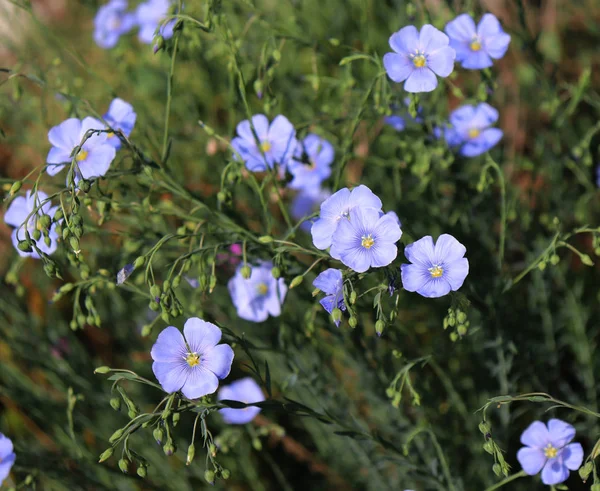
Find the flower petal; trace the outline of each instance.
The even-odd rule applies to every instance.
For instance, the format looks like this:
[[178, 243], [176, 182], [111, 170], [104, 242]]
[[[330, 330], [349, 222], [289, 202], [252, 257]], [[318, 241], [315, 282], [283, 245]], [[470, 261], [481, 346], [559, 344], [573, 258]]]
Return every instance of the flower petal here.
[[533, 421], [524, 431], [521, 435], [520, 440], [522, 444], [533, 448], [542, 449], [551, 441], [548, 429], [545, 424], [540, 421]]
[[389, 44], [392, 49], [398, 53], [403, 54], [414, 53], [419, 47], [419, 33], [415, 26], [407, 26], [394, 33], [389, 39]]
[[328, 294], [336, 294], [342, 285], [343, 278], [342, 273], [339, 269], [329, 268], [318, 275], [313, 282], [313, 286]]
[[401, 275], [402, 285], [404, 289], [410, 292], [415, 292], [423, 289], [428, 282], [432, 280], [431, 276], [428, 270], [419, 264], [401, 264]]
[[510, 42], [511, 38], [509, 34], [503, 32], [498, 34], [494, 36], [489, 37], [484, 40], [484, 48], [489, 55], [490, 56], [495, 59], [498, 59], [503, 57], [508, 49]]
[[179, 330], [173, 326], [168, 326], [160, 333], [151, 351], [151, 356], [154, 361], [159, 362], [178, 362], [185, 359], [187, 350], [183, 336]]
[[447, 35], [430, 24], [426, 24], [420, 29], [419, 39], [420, 49], [428, 55], [432, 53], [448, 46], [449, 44], [449, 39]]
[[[259, 141], [266, 140], [269, 130], [269, 122], [267, 117], [262, 114], [257, 114], [252, 117], [252, 123], [256, 131]], [[248, 142], [256, 142], [249, 120], [244, 120], [237, 125], [237, 134]]]
[[402, 54], [392, 53], [386, 53], [383, 57], [383, 64], [386, 71], [391, 80], [398, 83], [405, 81], [416, 69], [411, 60], [406, 56]]
[[474, 51], [469, 49], [469, 51], [461, 56], [461, 64], [463, 68], [468, 69], [482, 69], [487, 68], [492, 66], [493, 64], [492, 60], [487, 52], [483, 49], [478, 51]]
[[192, 317], [187, 320], [184, 325], [184, 337], [192, 351], [203, 355], [218, 344], [221, 339], [222, 333], [220, 329], [214, 324], [205, 321], [196, 317]]
[[332, 235], [336, 229], [337, 225], [336, 223], [329, 220], [326, 220], [321, 218], [314, 222], [311, 228], [311, 233], [314, 246], [318, 249], [322, 250], [326, 249], [331, 246]]
[[2, 485], [2, 482], [7, 478], [14, 463], [16, 459], [16, 455], [13, 453], [1, 461], [0, 466], [0, 485]]
[[438, 84], [437, 79], [433, 71], [426, 67], [414, 70], [404, 84], [404, 90], [411, 93], [430, 92], [436, 88]]
[[382, 205], [380, 198], [375, 195], [366, 185], [360, 185], [354, 188], [353, 188], [350, 194], [349, 203], [350, 208], [358, 207], [365, 208], [371, 208], [378, 211], [381, 211]]
[[435, 248], [433, 240], [431, 236], [426, 236], [406, 246], [404, 250], [404, 253], [407, 259], [412, 263], [416, 263], [422, 265], [427, 269], [433, 265], [435, 258]]
[[573, 443], [564, 447], [561, 453], [562, 460], [569, 470], [578, 470], [582, 464], [584, 455], [583, 449], [580, 443]]
[[496, 16], [490, 13], [485, 13], [482, 17], [477, 27], [477, 34], [480, 38], [484, 39], [487, 37], [496, 35], [496, 34], [504, 32], [499, 21]]
[[70, 118], [57, 125], [50, 129], [48, 133], [48, 139], [53, 146], [67, 150], [71, 152], [75, 146], [79, 144], [79, 140], [78, 140], [81, 128], [81, 121], [76, 118]]
[[445, 31], [450, 38], [465, 42], [469, 42], [477, 35], [476, 27], [473, 19], [467, 14], [465, 13], [458, 16], [447, 24], [445, 28]]
[[469, 272], [469, 263], [466, 258], [462, 258], [449, 263], [444, 263], [443, 270], [443, 277], [450, 285], [452, 290], [455, 291], [461, 288]]
[[386, 242], [378, 245], [376, 244], [371, 250], [371, 267], [382, 267], [386, 266], [390, 264], [396, 259], [397, 255], [397, 246], [390, 242]]
[[202, 367], [212, 372], [220, 379], [225, 379], [230, 372], [234, 355], [234, 351], [229, 345], [221, 344], [203, 353], [201, 363]]
[[0, 433], [0, 461], [4, 461], [9, 455], [13, 453], [14, 450], [12, 441], [4, 435]]
[[441, 77], [447, 77], [454, 70], [454, 61], [456, 56], [456, 52], [453, 48], [446, 46], [428, 55], [427, 60], [427, 66], [436, 74]]
[[152, 369], [157, 379], [165, 392], [170, 393], [176, 392], [184, 386], [188, 377], [188, 366], [184, 359], [174, 362], [161, 362], [155, 361], [152, 366]]
[[189, 399], [196, 399], [215, 392], [217, 390], [219, 383], [216, 375], [212, 372], [201, 367], [197, 366], [189, 369], [187, 379], [181, 390], [185, 397]]
[[467, 141], [462, 147], [460, 151], [460, 154], [466, 157], [474, 157], [482, 154], [494, 147], [503, 137], [503, 131], [497, 128], [486, 128], [481, 134], [475, 138]]
[[445, 262], [449, 263], [464, 257], [467, 248], [451, 235], [447, 234], [441, 234], [437, 240], [434, 249], [434, 255], [433, 259], [435, 264], [441, 264]]
[[439, 278], [433, 278], [416, 292], [421, 295], [428, 298], [438, 298], [447, 295], [452, 289], [450, 283], [443, 277]]
[[537, 475], [542, 469], [547, 460], [542, 450], [528, 447], [522, 447], [517, 453], [517, 459], [525, 472], [529, 475]]
[[569, 475], [569, 471], [560, 458], [549, 459], [545, 465], [542, 471], [541, 478], [542, 476], [542, 482], [547, 485], [553, 485], [561, 483], [567, 480]]
[[[71, 150], [67, 150], [62, 148], [56, 147], [52, 147], [47, 155], [46, 162], [50, 164], [63, 164], [71, 161]], [[55, 175], [61, 168], [62, 170], [63, 165], [50, 165], [46, 168], [49, 175]]]
[[559, 449], [571, 442], [574, 437], [576, 432], [574, 427], [568, 423], [558, 419], [550, 419], [547, 424], [550, 437], [550, 441], [554, 447]]
[[10, 205], [4, 216], [5, 223], [14, 227], [18, 227], [26, 221], [27, 217], [32, 210], [26, 198], [22, 196], [19, 196], [13, 200]]
[[110, 168], [110, 166], [116, 155], [116, 150], [113, 146], [106, 144], [102, 144], [102, 145], [95, 147], [90, 151], [89, 155], [84, 161], [79, 163], [79, 169], [83, 178], [88, 179], [104, 176]]

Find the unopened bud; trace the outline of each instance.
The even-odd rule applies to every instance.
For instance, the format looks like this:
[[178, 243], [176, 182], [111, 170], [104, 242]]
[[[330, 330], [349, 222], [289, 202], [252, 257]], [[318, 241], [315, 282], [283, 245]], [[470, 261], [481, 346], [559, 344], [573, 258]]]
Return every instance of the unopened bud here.
[[225, 480], [229, 479], [230, 475], [230, 471], [227, 469], [222, 469], [221, 472], [221, 477]]
[[139, 256], [139, 257], [135, 259], [134, 264], [133, 262], [134, 269], [136, 269], [144, 265], [145, 261], [145, 257], [143, 256]]
[[355, 304], [357, 297], [357, 295], [355, 291], [353, 290], [350, 295], [350, 302], [353, 306]]
[[456, 318], [459, 324], [463, 324], [466, 321], [467, 317], [466, 313], [462, 312], [463, 311], [458, 311], [456, 315]]
[[179, 412], [175, 412], [172, 418], [173, 426], [177, 426], [178, 423], [180, 419], [180, 414]]
[[163, 447], [163, 453], [164, 451], [165, 455], [170, 456], [174, 454], [175, 450], [175, 448], [173, 444], [171, 443], [166, 443]]
[[243, 278], [245, 279], [249, 279], [251, 275], [252, 270], [249, 265], [245, 265], [241, 268], [240, 272]]
[[10, 189], [9, 193], [11, 196], [15, 194], [21, 189], [22, 185], [22, 181], [17, 181], [15, 182], [14, 182]]
[[210, 484], [214, 484], [215, 476], [215, 475], [214, 471], [208, 470], [206, 470], [204, 474], [204, 477], [206, 481]]
[[375, 325], [375, 329], [378, 336], [381, 336], [385, 327], [385, 323], [383, 320], [379, 319], [376, 323]]
[[351, 317], [350, 317], [348, 322], [349, 322], [350, 327], [354, 329], [357, 325], [358, 324], [357, 319], [357, 318], [353, 316]]
[[580, 256], [582, 263], [586, 265], [587, 266], [594, 266], [594, 264], [589, 255], [585, 254], [581, 254]]
[[118, 465], [121, 471], [126, 474], [128, 473], [128, 461], [125, 459], [121, 459], [118, 461]]
[[502, 472], [502, 470], [500, 464], [496, 463], [495, 463], [492, 468], [493, 472], [498, 476], [500, 476]]
[[489, 423], [484, 421], [480, 423], [478, 427], [480, 432], [485, 435], [489, 433], [491, 431], [491, 427]]
[[303, 275], [299, 275], [294, 278], [293, 279], [290, 284], [290, 289], [294, 288], [298, 286], [302, 283], [304, 278]]
[[142, 478], [144, 478], [147, 476], [147, 472], [146, 467], [147, 466], [141, 465], [137, 468], [137, 475]]
[[103, 374], [109, 373], [111, 370], [111, 368], [107, 366], [100, 366], [94, 370], [94, 373]]
[[589, 461], [586, 464], [581, 467], [580, 468], [578, 472], [582, 480], [585, 482], [591, 473], [593, 469], [594, 465], [593, 462]]
[[483, 449], [488, 453], [492, 455], [493, 455], [494, 451], [494, 447], [492, 442], [490, 441], [488, 441], [483, 444]]
[[276, 267], [273, 267], [271, 270], [271, 274], [273, 278], [278, 279], [281, 275], [281, 273], [280, 268]]
[[195, 454], [195, 447], [193, 443], [189, 445], [187, 453], [186, 465], [190, 465], [194, 458]]
[[112, 447], [110, 448], [109, 448], [102, 453], [99, 458], [99, 463], [101, 463], [105, 461], [111, 457], [114, 451]]
[[53, 220], [57, 222], [63, 219], [64, 217], [64, 215], [62, 209], [59, 208], [55, 213], [53, 219]]
[[267, 244], [272, 243], [274, 239], [270, 236], [262, 236], [258, 238], [258, 241], [263, 244]]
[[333, 309], [331, 315], [334, 322], [338, 323], [340, 322], [342, 317], [342, 313], [340, 309], [336, 307], [336, 308]]
[[153, 436], [157, 443], [158, 444], [160, 445], [162, 443], [163, 435], [164, 434], [162, 429], [157, 427], [153, 432]]
[[121, 399], [116, 397], [114, 397], [110, 399], [110, 404], [113, 409], [117, 411], [120, 410], [121, 404]]
[[17, 245], [18, 249], [22, 251], [23, 252], [27, 252], [29, 253], [33, 251], [31, 243], [31, 241], [27, 240], [22, 240], [24, 241], [19, 241]]
[[109, 443], [113, 443], [117, 440], [122, 436], [124, 432], [123, 429], [119, 429], [115, 431], [109, 439]]

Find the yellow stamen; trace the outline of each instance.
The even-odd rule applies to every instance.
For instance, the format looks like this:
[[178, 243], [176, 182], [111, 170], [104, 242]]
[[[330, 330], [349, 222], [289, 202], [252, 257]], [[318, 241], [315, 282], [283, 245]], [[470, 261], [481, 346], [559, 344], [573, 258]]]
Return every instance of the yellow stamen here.
[[544, 449], [544, 453], [546, 457], [550, 459], [556, 457], [558, 453], [558, 450], [550, 444], [548, 444]]
[[257, 290], [260, 295], [266, 295], [268, 291], [268, 287], [265, 283], [261, 283], [257, 286]]
[[479, 136], [481, 132], [479, 129], [475, 128], [471, 128], [468, 132], [468, 137], [472, 139], [477, 137]]
[[370, 235], [362, 236], [361, 246], [367, 249], [369, 249], [373, 246], [375, 242], [371, 234], [368, 234]]
[[476, 52], [482, 49], [482, 45], [480, 41], [476, 39], [471, 42], [470, 47], [471, 50]]
[[260, 148], [263, 153], [266, 153], [270, 151], [271, 150], [271, 146], [270, 142], [266, 141], [265, 141], [260, 144]]
[[442, 276], [443, 274], [443, 268], [438, 265], [436, 265], [428, 269], [432, 278], [438, 278]]
[[426, 64], [426, 59], [424, 55], [416, 55], [412, 60], [415, 67], [420, 68], [425, 66]]
[[84, 160], [88, 157], [88, 152], [85, 150], [81, 149], [78, 153], [76, 157], [76, 159], [79, 163], [80, 162]]
[[186, 361], [190, 367], [192, 367], [197, 366], [200, 362], [200, 358], [198, 354], [196, 353], [189, 353], [186, 358]]
[[110, 132], [108, 133], [107, 134], [107, 138], [112, 138], [116, 135], [115, 134], [114, 132]]

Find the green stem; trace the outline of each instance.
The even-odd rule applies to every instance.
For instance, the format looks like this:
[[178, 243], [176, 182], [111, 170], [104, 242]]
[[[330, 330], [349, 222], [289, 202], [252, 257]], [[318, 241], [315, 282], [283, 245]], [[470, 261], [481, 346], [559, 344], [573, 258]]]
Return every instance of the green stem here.
[[490, 487], [486, 488], [485, 491], [492, 491], [500, 488], [506, 484], [507, 484], [519, 478], [524, 477], [527, 475], [523, 470], [518, 473], [514, 474], [495, 484]]
[[504, 176], [501, 168], [492, 158], [488, 156], [487, 162], [482, 171], [482, 174], [485, 174], [486, 170], [491, 167], [495, 170], [498, 176], [498, 180], [500, 185], [501, 197], [501, 207], [500, 211], [501, 215], [500, 232], [500, 239], [498, 257], [499, 268], [502, 268], [505, 247], [506, 231], [506, 188]]
[[168, 77], [167, 94], [167, 99], [165, 113], [163, 140], [161, 162], [164, 166], [167, 155], [168, 145], [169, 123], [172, 98], [173, 81], [176, 57], [178, 46], [179, 37], [181, 37], [178, 30], [175, 35], [169, 75]]
[[456, 487], [454, 486], [453, 481], [448, 464], [443, 451], [435, 435], [431, 430], [427, 430], [427, 432], [430, 436], [439, 458], [445, 478], [448, 484], [448, 491], [456, 491]]

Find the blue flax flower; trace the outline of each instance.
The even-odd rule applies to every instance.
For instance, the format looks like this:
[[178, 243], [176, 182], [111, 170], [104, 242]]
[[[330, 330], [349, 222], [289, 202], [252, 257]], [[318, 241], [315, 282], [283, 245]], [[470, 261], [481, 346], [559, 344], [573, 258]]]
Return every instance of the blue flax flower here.
[[[54, 175], [61, 171], [72, 159], [71, 155], [83, 140], [88, 131], [93, 129], [104, 130], [104, 124], [95, 118], [87, 117], [81, 121], [76, 118], [71, 118], [52, 128], [47, 135], [52, 146], [46, 160], [48, 164], [47, 169], [48, 174]], [[108, 143], [106, 133], [94, 133], [85, 141], [75, 157], [77, 165], [76, 170], [84, 179], [88, 179], [105, 175], [116, 154], [115, 148]]]
[[165, 39], [170, 39], [173, 35], [173, 30], [176, 20], [175, 18], [163, 24], [162, 21], [168, 16], [170, 8], [172, 4], [172, 0], [149, 0], [140, 4], [137, 8], [135, 15], [140, 28], [138, 35], [139, 40], [145, 44], [151, 44], [160, 24], [159, 34]]
[[569, 470], [578, 470], [583, 460], [583, 449], [580, 443], [570, 443], [575, 435], [575, 427], [559, 419], [549, 419], [547, 426], [541, 421], [534, 421], [522, 434], [520, 440], [524, 447], [518, 451], [517, 458], [523, 469], [529, 475], [535, 475], [541, 471], [542, 482], [547, 485], [555, 485], [566, 481], [569, 476]]
[[[115, 98], [111, 103], [108, 111], [103, 117], [104, 119], [113, 130], [120, 130], [127, 138], [131, 133], [135, 124], [137, 116], [132, 105], [119, 98]], [[107, 134], [107, 142], [118, 150], [121, 146], [121, 140], [112, 132]]]
[[323, 250], [330, 247], [332, 243], [332, 237], [338, 226], [342, 218], [346, 219], [349, 217], [350, 211], [358, 207], [365, 208], [371, 208], [377, 212], [381, 212], [382, 204], [380, 199], [366, 186], [360, 185], [351, 191], [347, 188], [343, 188], [335, 193], [323, 202], [320, 207], [320, 215], [318, 220], [313, 223], [311, 231], [314, 246], [319, 249]]
[[0, 433], [0, 486], [2, 485], [3, 481], [7, 478], [14, 463], [16, 459], [16, 456], [13, 450], [13, 445], [11, 440], [7, 437]]
[[[19, 242], [25, 240], [25, 226], [29, 233], [31, 240], [35, 240], [33, 237], [36, 228], [43, 232], [40, 226], [39, 219], [41, 215], [48, 215], [52, 218], [59, 206], [52, 207], [47, 194], [42, 191], [38, 191], [36, 195], [27, 190], [26, 197], [20, 196], [13, 200], [5, 214], [4, 221], [9, 225], [16, 228], [12, 231], [11, 238], [14, 246], [20, 256], [27, 257], [40, 258], [38, 252], [33, 248], [32, 252], [25, 252], [20, 250], [17, 246]], [[51, 225], [48, 235], [49, 245], [46, 244], [46, 238], [42, 235], [36, 242], [37, 248], [47, 255], [53, 254], [57, 248], [58, 235], [56, 231], [57, 222]], [[36, 208], [40, 209], [28, 219], [27, 218]]]
[[[342, 311], [346, 310], [343, 293], [343, 279], [341, 271], [333, 268], [329, 268], [318, 275], [313, 282], [313, 286], [327, 294], [320, 302], [324, 309], [330, 314], [336, 307]], [[337, 327], [339, 326], [340, 320], [335, 321]]]
[[422, 27], [420, 32], [413, 26], [408, 26], [393, 34], [388, 41], [395, 53], [386, 53], [383, 58], [383, 63], [389, 77], [395, 82], [405, 82], [404, 88], [408, 93], [429, 92], [435, 89], [438, 84], [436, 74], [441, 77], [447, 77], [453, 70], [456, 53], [449, 45], [449, 40], [448, 36], [431, 25], [427, 24]]
[[371, 267], [383, 267], [388, 265], [397, 257], [397, 248], [395, 243], [401, 238], [402, 232], [396, 216], [388, 214], [382, 214], [375, 209], [358, 207], [351, 210], [348, 218], [341, 219], [333, 235], [330, 253], [333, 258], [341, 260], [344, 264], [359, 273], [365, 272]]
[[251, 117], [258, 141], [255, 137], [249, 120], [245, 120], [237, 125], [237, 136], [230, 142], [236, 153], [233, 157], [238, 159], [237, 153], [245, 163], [247, 169], [254, 172], [261, 172], [273, 167], [277, 164], [285, 167], [296, 151], [297, 141], [295, 137], [296, 132], [293, 126], [287, 118], [281, 115], [275, 117], [270, 125], [266, 115], [258, 114]]
[[404, 289], [411, 292], [416, 292], [425, 297], [432, 298], [440, 297], [457, 290], [461, 287], [469, 271], [469, 262], [464, 256], [466, 252], [466, 248], [452, 236], [448, 234], [442, 234], [438, 239], [435, 245], [431, 236], [426, 236], [407, 246], [404, 252], [406, 257], [413, 264], [401, 264], [401, 278]]
[[281, 315], [281, 308], [287, 292], [287, 288], [283, 278], [274, 279], [271, 272], [273, 266], [271, 262], [263, 261], [259, 265], [252, 267], [251, 277], [245, 280], [241, 272], [242, 265], [238, 266], [235, 276], [228, 281], [228, 288], [239, 317], [252, 322], [264, 322], [270, 315], [274, 317]]
[[491, 67], [493, 63], [492, 59], [500, 59], [506, 54], [510, 41], [510, 35], [504, 32], [497, 18], [493, 15], [488, 13], [483, 16], [477, 26], [469, 14], [462, 14], [447, 24], [445, 30], [450, 39], [450, 45], [456, 52], [456, 61], [460, 62], [463, 68], [470, 69], [482, 69]]
[[187, 399], [195, 399], [215, 392], [219, 384], [219, 379], [224, 379], [229, 374], [234, 356], [231, 346], [224, 344], [219, 345], [222, 333], [218, 326], [194, 317], [187, 320], [184, 325], [183, 336], [177, 327], [168, 326], [160, 333], [151, 351], [151, 356], [154, 361], [152, 368], [155, 375], [164, 390], [168, 393], [173, 393], [180, 390]]
[[[303, 189], [314, 192], [320, 188], [321, 183], [331, 175], [331, 165], [334, 159], [335, 152], [333, 146], [325, 139], [315, 134], [309, 134], [304, 139], [296, 148], [295, 158], [290, 161], [289, 170], [293, 176], [293, 179], [288, 186], [293, 189]], [[306, 163], [300, 159], [305, 155]]]
[[126, 12], [128, 4], [127, 0], [111, 0], [110, 2], [100, 7], [95, 17], [94, 22], [95, 27], [94, 34], [94, 39], [97, 45], [105, 49], [113, 48], [117, 43], [121, 35], [126, 33], [133, 28], [136, 22], [135, 16], [131, 13]]
[[450, 118], [450, 127], [445, 129], [445, 137], [449, 146], [459, 148], [459, 153], [466, 157], [474, 157], [482, 154], [489, 150], [501, 140], [503, 133], [501, 129], [491, 127], [498, 119], [498, 111], [486, 103], [481, 103], [476, 106], [468, 105], [462, 106], [451, 113]]
[[[318, 211], [321, 203], [331, 196], [331, 192], [326, 189], [317, 189], [316, 191], [302, 190], [297, 194], [292, 203], [291, 208], [291, 215], [296, 221], [313, 214]], [[300, 229], [308, 233], [310, 233], [313, 221], [306, 220], [300, 225]]]
[[[222, 387], [219, 391], [218, 396], [218, 400], [228, 400], [242, 402], [246, 404], [261, 402], [265, 400], [264, 394], [259, 386], [250, 376], [242, 379], [235, 381], [228, 385]], [[261, 408], [254, 406], [250, 406], [242, 409], [225, 408], [218, 410], [227, 424], [246, 424], [253, 420], [260, 412]]]

